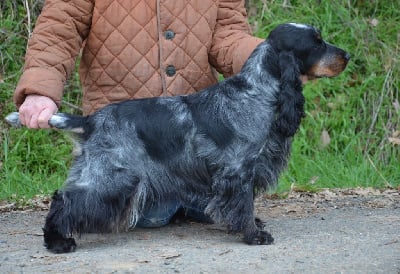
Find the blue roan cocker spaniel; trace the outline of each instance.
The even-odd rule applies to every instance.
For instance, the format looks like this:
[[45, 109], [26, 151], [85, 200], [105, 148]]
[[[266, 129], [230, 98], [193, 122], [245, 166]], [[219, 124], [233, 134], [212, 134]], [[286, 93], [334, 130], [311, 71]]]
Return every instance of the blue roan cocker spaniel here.
[[[249, 244], [270, 244], [274, 241], [259, 219], [255, 218], [253, 201], [256, 193], [276, 184], [280, 173], [286, 166], [290, 151], [292, 137], [298, 130], [304, 111], [301, 76], [309, 78], [330, 77], [336, 76], [344, 70], [350, 58], [348, 53], [324, 41], [319, 31], [313, 26], [289, 23], [277, 26], [270, 34], [267, 40], [258, 46], [238, 74], [217, 84], [192, 95], [131, 100], [109, 105], [87, 117], [59, 113], [54, 115], [49, 122], [52, 127], [74, 132], [77, 138], [78, 148], [69, 176], [62, 189], [55, 192], [44, 228], [44, 244], [50, 251], [58, 253], [75, 251], [76, 244], [72, 234], [92, 232], [115, 232], [134, 227], [147, 205], [163, 206], [163, 202], [175, 198], [184, 206], [194, 204], [215, 222], [226, 225], [231, 232], [243, 232], [245, 242]], [[11, 124], [18, 124], [18, 113], [6, 117]]]

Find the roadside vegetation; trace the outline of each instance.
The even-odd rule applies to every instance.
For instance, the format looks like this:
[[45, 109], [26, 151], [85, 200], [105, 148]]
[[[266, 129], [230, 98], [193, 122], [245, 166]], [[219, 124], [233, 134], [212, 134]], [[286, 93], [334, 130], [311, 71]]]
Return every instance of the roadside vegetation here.
[[[367, 187], [382, 188], [400, 188], [400, 65], [399, 61], [400, 33], [400, 1], [284, 1], [250, 0], [248, 4], [251, 25], [256, 36], [266, 37], [271, 29], [280, 23], [289, 22], [307, 23], [320, 28], [325, 39], [351, 52], [352, 58], [346, 70], [339, 77], [311, 82], [306, 85], [304, 92], [307, 100], [306, 109], [307, 114], [298, 133], [295, 137], [291, 160], [287, 171], [283, 174], [277, 192], [284, 193], [291, 189], [316, 191], [321, 188]], [[0, 2], [0, 137], [2, 141], [0, 153], [0, 200], [23, 201], [39, 194], [47, 195], [60, 186], [66, 178], [71, 159], [72, 144], [66, 134], [52, 130], [10, 129], [4, 122], [4, 116], [15, 109], [12, 103], [12, 94], [21, 73], [26, 44], [42, 4], [42, 0], [31, 0], [21, 1], [13, 0]], [[62, 111], [79, 113], [80, 98], [79, 81], [76, 75], [67, 84]]]

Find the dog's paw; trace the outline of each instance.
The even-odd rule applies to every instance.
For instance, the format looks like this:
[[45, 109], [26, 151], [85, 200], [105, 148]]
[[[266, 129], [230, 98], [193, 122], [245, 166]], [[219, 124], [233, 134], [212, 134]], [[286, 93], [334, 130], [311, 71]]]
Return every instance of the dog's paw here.
[[262, 230], [259, 230], [255, 233], [250, 234], [252, 235], [246, 235], [245, 238], [245, 242], [250, 245], [267, 245], [272, 244], [274, 240], [271, 234], [266, 231]]
[[45, 246], [50, 252], [59, 254], [60, 253], [65, 253], [74, 252], [76, 249], [76, 243], [74, 239], [72, 238], [62, 238], [64, 239], [59, 239], [55, 240], [50, 243], [45, 243]]

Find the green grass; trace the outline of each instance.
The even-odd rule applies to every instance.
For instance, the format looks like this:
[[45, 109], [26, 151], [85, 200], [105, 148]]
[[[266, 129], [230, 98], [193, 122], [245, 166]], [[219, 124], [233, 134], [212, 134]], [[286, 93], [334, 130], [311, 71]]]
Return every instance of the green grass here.
[[67, 173], [67, 169], [70, 159], [70, 145], [60, 138], [59, 134], [48, 130], [41, 130], [34, 133], [25, 129], [11, 131], [3, 140], [3, 149], [2, 154], [4, 157], [4, 161], [2, 165], [2, 173], [0, 178], [2, 185], [0, 200], [5, 199], [10, 197], [17, 198], [31, 197], [37, 194], [46, 194], [53, 191], [61, 185]]
[[[395, 187], [400, 185], [400, 147], [390, 143], [388, 138], [399, 130], [400, 116], [399, 110], [394, 107], [393, 103], [399, 100], [400, 75], [398, 22], [400, 21], [400, 6], [399, 2], [383, 1], [290, 1], [291, 7], [282, 7], [282, 1], [268, 1], [266, 5], [260, 3], [252, 23], [255, 27], [257, 36], [266, 37], [269, 31], [280, 22], [295, 22], [311, 24], [320, 28], [325, 39], [351, 52], [352, 59], [344, 73], [337, 78], [320, 80], [306, 85], [304, 92], [307, 102], [306, 107], [307, 115], [295, 140], [288, 170], [282, 176], [278, 191], [285, 191], [294, 185], [301, 189], [315, 189], [329, 187]], [[330, 142], [327, 146], [322, 146], [321, 135], [324, 130], [329, 134]]]
[[[306, 109], [307, 114], [298, 133], [295, 137], [292, 154], [287, 171], [282, 175], [277, 192], [287, 192], [293, 186], [298, 189], [313, 190], [328, 187], [374, 187], [379, 188], [400, 186], [400, 146], [392, 144], [389, 140], [400, 128], [400, 110], [395, 104], [399, 102], [400, 74], [399, 50], [400, 40], [399, 30], [400, 14], [400, 2], [393, 1], [288, 1], [292, 6], [283, 7], [283, 1], [250, 1], [252, 18], [251, 22], [258, 37], [266, 37], [271, 29], [279, 23], [288, 22], [308, 23], [320, 28], [325, 39], [351, 52], [352, 59], [344, 73], [337, 78], [321, 80], [307, 84], [304, 93], [307, 100]], [[0, 200], [28, 199], [36, 194], [47, 194], [59, 187], [66, 178], [71, 159], [72, 146], [68, 138], [60, 132], [44, 130], [10, 129], [0, 120], [0, 135], [2, 142], [0, 153]], [[22, 69], [27, 33], [27, 21], [26, 12], [23, 6], [12, 7], [8, 2], [0, 5], [0, 105], [1, 117], [14, 109], [11, 96]], [[76, 74], [67, 87], [70, 92], [63, 99], [78, 106], [80, 101], [78, 82]], [[323, 146], [321, 140], [321, 132], [327, 132], [331, 141]], [[37, 5], [31, 16], [33, 21], [38, 9]], [[65, 112], [73, 112], [68, 107], [64, 107]], [[29, 0], [33, 5], [38, 1]]]

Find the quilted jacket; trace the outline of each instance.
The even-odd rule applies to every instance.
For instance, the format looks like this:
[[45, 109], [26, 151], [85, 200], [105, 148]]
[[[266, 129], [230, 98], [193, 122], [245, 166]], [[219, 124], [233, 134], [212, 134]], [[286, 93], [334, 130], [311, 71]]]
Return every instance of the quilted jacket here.
[[262, 40], [250, 35], [243, 0], [60, 0], [47, 0], [37, 22], [26, 53], [24, 70], [13, 96], [18, 108], [28, 94], [38, 94], [50, 97], [60, 106], [64, 84], [75, 68], [75, 60], [81, 54], [79, 71], [83, 92], [83, 113], [88, 114], [107, 104], [131, 98], [136, 98], [185, 94], [200, 90], [217, 82], [216, 70], [226, 76], [237, 73], [252, 51]]

